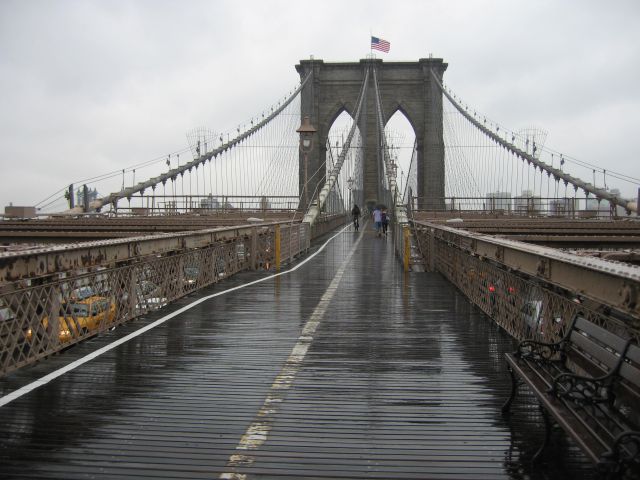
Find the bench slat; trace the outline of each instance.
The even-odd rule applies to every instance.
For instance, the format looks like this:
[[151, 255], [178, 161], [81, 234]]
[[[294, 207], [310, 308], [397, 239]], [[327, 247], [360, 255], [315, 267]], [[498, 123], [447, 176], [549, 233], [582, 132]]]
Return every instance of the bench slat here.
[[561, 400], [554, 396], [547, 394], [548, 384], [539, 377], [532, 369], [515, 357], [510, 354], [505, 354], [507, 361], [513, 369], [515, 374], [522, 379], [536, 396], [545, 409], [553, 416], [557, 423], [561, 425], [564, 430], [572, 434], [572, 436], [591, 460], [596, 463], [603, 453], [608, 450], [608, 446], [604, 445], [598, 441], [598, 439], [588, 434], [582, 421], [571, 412]]
[[600, 343], [610, 347], [616, 352], [621, 353], [624, 349], [627, 343], [627, 340], [620, 337], [589, 321], [581, 317], [577, 317], [574, 328], [582, 331], [586, 333], [591, 337], [592, 337]]
[[619, 375], [628, 382], [636, 387], [640, 387], [640, 369], [639, 369], [629, 363], [625, 362], [620, 367]]
[[[618, 399], [630, 405], [638, 405], [640, 402], [640, 347], [632, 343], [629, 347], [625, 356], [627, 360], [622, 363], [619, 371], [619, 375], [622, 379], [616, 390], [616, 395]], [[640, 423], [639, 413], [630, 417], [636, 424]]]
[[625, 356], [627, 358], [637, 365], [640, 365], [640, 348], [639, 346], [635, 344], [631, 344], [628, 349]]
[[590, 338], [578, 332], [574, 331], [571, 334], [570, 339], [571, 343], [577, 345], [581, 351], [587, 354], [608, 367], [609, 370], [613, 369], [617, 364], [620, 357], [605, 349], [596, 343]]

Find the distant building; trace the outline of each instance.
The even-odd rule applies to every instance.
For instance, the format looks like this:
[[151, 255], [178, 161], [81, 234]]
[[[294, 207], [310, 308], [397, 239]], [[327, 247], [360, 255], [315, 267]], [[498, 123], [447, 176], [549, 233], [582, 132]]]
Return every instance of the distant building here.
[[497, 210], [501, 210], [507, 212], [511, 212], [512, 207], [511, 192], [491, 192], [487, 193], [486, 200], [486, 204], [485, 208], [492, 211]]
[[[616, 206], [615, 211], [615, 215], [618, 216], [627, 216], [627, 212], [625, 208], [620, 206]], [[620, 190], [616, 188], [608, 190], [610, 194], [617, 196], [615, 197], [621, 198], [622, 196]], [[634, 199], [636, 204], [637, 206], [637, 199]], [[606, 203], [609, 204], [609, 202]]]
[[86, 205], [88, 206], [91, 202], [97, 200], [99, 194], [96, 188], [87, 188], [87, 200], [85, 203], [84, 194], [84, 187], [82, 187], [77, 189], [76, 194], [76, 204], [81, 206]]
[[538, 196], [534, 196], [532, 190], [523, 190], [520, 196], [514, 197], [513, 207], [516, 214], [525, 215], [536, 215], [540, 213], [542, 209], [542, 199]]
[[216, 198], [211, 195], [209, 195], [209, 196], [205, 198], [200, 200], [200, 208], [207, 209], [219, 209], [220, 207], [220, 203], [217, 198]]
[[586, 210], [593, 211], [600, 211], [609, 212], [609, 202], [607, 201], [599, 200], [595, 198], [586, 198]]
[[36, 207], [28, 206], [14, 206], [11, 201], [9, 206], [5, 206], [4, 216], [8, 218], [36, 218]]
[[549, 201], [549, 216], [573, 217], [575, 213], [576, 207], [576, 198], [557, 198]]
[[[594, 212], [597, 212], [597, 216], [608, 216], [612, 215], [619, 216], [628, 216], [626, 209], [621, 206], [616, 206], [614, 211], [612, 213], [610, 201], [602, 200], [599, 201], [595, 198], [589, 198], [586, 202], [586, 210]], [[619, 189], [614, 188], [607, 191], [616, 197], [621, 198], [621, 193]], [[632, 199], [633, 202], [637, 204], [637, 199]]]

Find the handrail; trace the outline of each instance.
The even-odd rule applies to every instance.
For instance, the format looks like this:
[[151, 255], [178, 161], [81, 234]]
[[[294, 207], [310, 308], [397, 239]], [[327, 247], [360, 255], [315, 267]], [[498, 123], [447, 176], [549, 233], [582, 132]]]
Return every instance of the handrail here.
[[[427, 221], [414, 221], [412, 225], [420, 227], [433, 239], [464, 252], [470, 256], [501, 265], [505, 269], [536, 278], [544, 282], [558, 286], [568, 291], [587, 296], [604, 305], [608, 305], [640, 319], [640, 267], [634, 265], [610, 261], [600, 258], [580, 256], [553, 248], [490, 235], [447, 226]], [[429, 255], [434, 256], [436, 251], [431, 251]]]
[[57, 245], [42, 248], [19, 251], [0, 252], [0, 283], [59, 274], [64, 271], [82, 268], [89, 268], [118, 263], [125, 263], [133, 259], [146, 256], [163, 254], [191, 248], [202, 248], [218, 241], [223, 242], [241, 235], [251, 235], [253, 229], [298, 223], [287, 220], [282, 222], [269, 222], [213, 228], [191, 231], [155, 234], [134, 237]]

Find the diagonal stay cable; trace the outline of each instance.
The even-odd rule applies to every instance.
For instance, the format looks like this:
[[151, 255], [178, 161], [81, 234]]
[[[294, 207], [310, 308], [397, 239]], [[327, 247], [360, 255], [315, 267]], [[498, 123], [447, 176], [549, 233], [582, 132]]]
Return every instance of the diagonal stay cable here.
[[394, 210], [394, 221], [401, 223], [406, 223], [407, 221], [405, 208], [402, 204], [396, 178], [391, 167], [391, 161], [386, 140], [384, 129], [384, 114], [381, 103], [376, 70], [374, 66], [373, 71], [377, 120], [383, 154], [383, 158], [388, 187], [392, 198], [392, 202]]
[[362, 109], [363, 102], [366, 94], [369, 76], [369, 67], [365, 72], [365, 76], [358, 100], [356, 112], [353, 118], [353, 123], [336, 162], [318, 196], [318, 202], [310, 207], [305, 216], [303, 221], [313, 225], [323, 208], [332, 189], [336, 183], [338, 177], [357, 127]]

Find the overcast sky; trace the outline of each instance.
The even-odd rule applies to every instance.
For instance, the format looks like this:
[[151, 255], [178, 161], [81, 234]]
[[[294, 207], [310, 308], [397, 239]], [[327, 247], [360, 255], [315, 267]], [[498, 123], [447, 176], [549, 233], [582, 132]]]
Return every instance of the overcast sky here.
[[[472, 107], [505, 126], [515, 129], [535, 125], [549, 131], [547, 145], [576, 158], [640, 178], [640, 157], [636, 143], [640, 130], [640, 1], [618, 1], [452, 1], [256, 1], [59, 0], [55, 1], [0, 0], [0, 164], [2, 175], [0, 205], [31, 205], [73, 181], [158, 157], [186, 146], [185, 132], [201, 124], [218, 131], [233, 129], [285, 95], [298, 80], [294, 65], [312, 55], [326, 61], [356, 61], [368, 54], [370, 32], [391, 42], [391, 53], [378, 55], [385, 60], [412, 61], [432, 55], [449, 63], [444, 81]], [[622, 185], [623, 193], [634, 192], [633, 187]]]

